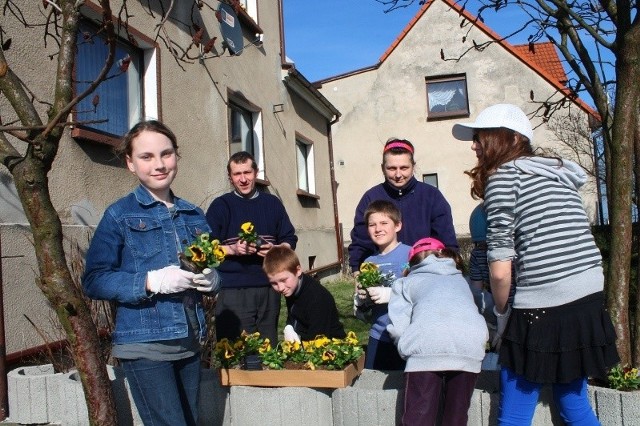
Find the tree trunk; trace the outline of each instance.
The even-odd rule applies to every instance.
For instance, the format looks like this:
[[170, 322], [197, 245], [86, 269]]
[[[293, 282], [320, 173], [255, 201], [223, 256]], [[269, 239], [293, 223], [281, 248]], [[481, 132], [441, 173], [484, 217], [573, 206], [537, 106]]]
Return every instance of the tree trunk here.
[[[635, 311], [631, 311], [633, 322], [633, 326], [631, 330], [631, 340], [632, 362], [635, 367], [640, 367], [640, 235], [636, 235], [636, 260], [635, 264], [636, 270], [636, 288]], [[640, 100], [638, 100], [636, 107], [636, 116], [634, 137], [635, 159], [636, 181], [635, 180], [636, 190], [636, 211], [640, 212]], [[640, 233], [640, 224], [636, 224], [637, 233]]]
[[611, 211], [611, 227], [612, 231], [610, 264], [608, 270], [607, 303], [617, 334], [617, 348], [623, 365], [631, 365], [631, 339], [629, 325], [629, 292], [632, 237], [632, 225], [631, 216], [632, 206], [633, 146], [637, 119], [639, 90], [640, 72], [639, 54], [640, 46], [637, 31], [629, 31], [624, 36], [619, 38], [620, 48], [618, 52], [616, 72], [617, 82], [614, 122], [612, 129], [611, 160], [613, 166], [611, 170], [611, 184], [609, 192]]
[[63, 237], [61, 221], [51, 202], [45, 167], [36, 159], [27, 155], [26, 159], [14, 167], [12, 172], [18, 193], [31, 227], [40, 277], [37, 283], [55, 310], [59, 320], [66, 333], [83, 386], [89, 413], [89, 422], [93, 425], [117, 425], [117, 416], [113, 395], [104, 360], [101, 354], [99, 337], [88, 308], [81, 294], [74, 284], [66, 259], [63, 247]]

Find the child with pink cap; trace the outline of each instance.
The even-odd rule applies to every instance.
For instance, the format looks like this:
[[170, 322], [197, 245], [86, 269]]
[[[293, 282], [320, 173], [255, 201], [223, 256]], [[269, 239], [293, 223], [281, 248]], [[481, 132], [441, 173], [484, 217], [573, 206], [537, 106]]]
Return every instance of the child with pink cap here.
[[484, 356], [488, 333], [485, 321], [478, 311], [468, 284], [461, 271], [462, 261], [460, 255], [435, 238], [422, 238], [414, 244], [409, 253], [409, 272], [407, 276], [395, 281], [388, 308], [391, 324], [386, 328], [397, 346], [400, 356], [406, 360], [405, 375], [405, 398], [402, 425], [435, 425], [442, 404], [442, 425], [466, 425], [471, 398]]

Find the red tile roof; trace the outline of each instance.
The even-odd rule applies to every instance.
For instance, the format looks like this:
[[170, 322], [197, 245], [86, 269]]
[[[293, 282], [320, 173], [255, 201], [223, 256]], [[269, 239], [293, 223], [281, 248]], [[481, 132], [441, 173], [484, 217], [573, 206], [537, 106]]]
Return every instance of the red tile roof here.
[[566, 86], [568, 80], [564, 68], [553, 43], [549, 42], [544, 42], [542, 43], [534, 43], [530, 44], [514, 45], [512, 48], [528, 61], [536, 64], [547, 71], [552, 76], [562, 84]]

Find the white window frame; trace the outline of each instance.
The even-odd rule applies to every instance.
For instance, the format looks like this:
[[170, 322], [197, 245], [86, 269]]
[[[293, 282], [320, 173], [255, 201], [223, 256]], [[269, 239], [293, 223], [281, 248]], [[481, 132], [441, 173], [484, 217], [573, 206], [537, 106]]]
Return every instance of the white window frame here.
[[[246, 100], [232, 94], [229, 95], [228, 110], [229, 142], [229, 156], [240, 151], [248, 151], [253, 155], [258, 167], [258, 174], [257, 178], [261, 180], [266, 180], [264, 166], [264, 155], [262, 115], [262, 111], [256, 106]], [[234, 123], [233, 116], [237, 111], [241, 111], [245, 117], [249, 117], [251, 122], [248, 127], [251, 129], [252, 143], [252, 152], [246, 149], [247, 140], [241, 136], [239, 141], [235, 140], [233, 124]]]
[[[90, 124], [76, 126], [72, 131], [72, 136], [77, 138], [90, 140], [115, 146], [119, 145], [122, 136], [134, 125], [142, 119], [161, 119], [160, 93], [159, 78], [159, 47], [151, 38], [147, 37], [135, 29], [129, 26], [126, 33], [121, 29], [118, 42], [126, 50], [132, 51], [137, 50], [141, 53], [140, 62], [132, 61], [126, 73], [128, 84], [127, 102], [129, 106], [128, 127], [123, 134], [117, 134], [107, 133]], [[83, 14], [89, 26], [93, 27], [95, 22], [100, 18], [99, 11], [88, 2], [87, 7], [83, 8]], [[96, 119], [108, 118], [109, 110], [100, 109], [100, 104], [98, 104]], [[96, 63], [96, 69], [100, 69], [103, 63]], [[129, 38], [135, 40], [137, 47], [130, 42]], [[112, 69], [118, 69], [119, 64], [115, 63]], [[92, 94], [87, 99], [92, 100]], [[77, 61], [81, 60], [79, 55]]]
[[254, 21], [257, 25], [258, 21], [257, 4], [257, 0], [239, 0], [239, 2], [241, 6], [245, 11]]
[[296, 137], [296, 152], [297, 174], [297, 181], [298, 189], [310, 194], [316, 194], [315, 164], [314, 153], [314, 143], [298, 135]]

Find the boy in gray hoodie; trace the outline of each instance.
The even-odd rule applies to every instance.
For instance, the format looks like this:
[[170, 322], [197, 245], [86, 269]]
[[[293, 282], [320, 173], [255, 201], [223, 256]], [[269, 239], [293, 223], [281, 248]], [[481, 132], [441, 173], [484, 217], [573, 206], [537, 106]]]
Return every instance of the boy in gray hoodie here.
[[409, 254], [410, 271], [406, 277], [395, 281], [389, 305], [389, 316], [392, 323], [386, 328], [397, 346], [400, 356], [407, 361], [405, 371], [405, 407], [402, 420], [403, 425], [434, 425], [437, 419], [441, 394], [444, 398], [442, 424], [451, 425], [466, 425], [471, 398], [484, 355], [488, 332], [484, 318], [479, 314], [468, 285], [460, 270], [461, 258], [454, 250], [445, 248], [443, 243], [433, 238], [424, 238], [414, 244]]

